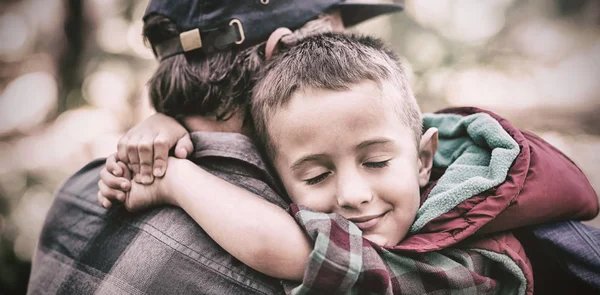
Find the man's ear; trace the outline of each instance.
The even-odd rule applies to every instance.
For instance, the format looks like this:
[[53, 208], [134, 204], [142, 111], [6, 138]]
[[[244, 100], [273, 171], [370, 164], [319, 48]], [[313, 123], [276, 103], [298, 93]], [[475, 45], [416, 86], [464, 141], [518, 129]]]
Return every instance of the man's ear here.
[[433, 164], [433, 159], [437, 149], [438, 145], [438, 132], [437, 128], [429, 128], [423, 135], [420, 142], [419, 147], [418, 153], [419, 163], [419, 186], [424, 187], [429, 181]]

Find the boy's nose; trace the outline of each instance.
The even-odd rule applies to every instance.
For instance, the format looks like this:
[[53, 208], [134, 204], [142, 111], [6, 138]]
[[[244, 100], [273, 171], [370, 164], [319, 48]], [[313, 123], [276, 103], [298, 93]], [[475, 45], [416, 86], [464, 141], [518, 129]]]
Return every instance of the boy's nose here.
[[337, 201], [339, 206], [343, 208], [357, 208], [363, 204], [370, 203], [373, 197], [372, 192], [368, 183], [359, 173], [350, 173], [343, 176], [342, 175], [338, 178]]

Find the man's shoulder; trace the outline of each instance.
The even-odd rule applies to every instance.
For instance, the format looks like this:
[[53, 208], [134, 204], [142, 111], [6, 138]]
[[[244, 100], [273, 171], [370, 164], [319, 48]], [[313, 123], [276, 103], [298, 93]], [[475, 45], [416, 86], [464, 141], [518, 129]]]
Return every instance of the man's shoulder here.
[[277, 281], [256, 272], [242, 264], [222, 249], [181, 209], [169, 206], [161, 207], [141, 213], [129, 213], [121, 204], [109, 209], [103, 208], [97, 201], [98, 183], [100, 172], [104, 166], [104, 159], [98, 159], [91, 162], [72, 175], [56, 192], [56, 197], [47, 217], [38, 245], [38, 250], [32, 271], [31, 289], [38, 291], [51, 280], [56, 289], [47, 293], [78, 293], [84, 285], [91, 293], [103, 290], [107, 292], [141, 293], [168, 293], [175, 285], [199, 292], [209, 287], [216, 293], [228, 293], [224, 290], [233, 290], [239, 294], [256, 293], [270, 294], [278, 292], [279, 286]]
[[194, 151], [191, 156], [190, 159], [207, 171], [233, 184], [252, 192], [277, 205], [283, 208], [287, 208], [287, 203], [288, 199], [285, 192], [270, 166], [266, 162], [253, 140], [243, 134], [222, 132], [192, 132], [191, 136], [194, 143]]
[[68, 178], [56, 191], [57, 197], [63, 194], [76, 195], [80, 196], [89, 195], [93, 195], [94, 199], [98, 191], [98, 182], [100, 179], [100, 172], [103, 168], [105, 163], [106, 158], [98, 158], [87, 164]]

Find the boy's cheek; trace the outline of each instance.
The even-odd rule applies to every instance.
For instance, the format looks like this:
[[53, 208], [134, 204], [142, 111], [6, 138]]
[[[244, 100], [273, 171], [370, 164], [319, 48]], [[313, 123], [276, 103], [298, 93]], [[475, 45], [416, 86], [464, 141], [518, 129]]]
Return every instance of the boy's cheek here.
[[304, 188], [298, 189], [298, 188], [288, 191], [293, 202], [300, 205], [310, 208], [311, 210], [328, 213], [332, 212], [333, 208], [333, 198], [328, 194], [321, 191], [317, 189], [312, 189], [307, 186], [302, 187]]

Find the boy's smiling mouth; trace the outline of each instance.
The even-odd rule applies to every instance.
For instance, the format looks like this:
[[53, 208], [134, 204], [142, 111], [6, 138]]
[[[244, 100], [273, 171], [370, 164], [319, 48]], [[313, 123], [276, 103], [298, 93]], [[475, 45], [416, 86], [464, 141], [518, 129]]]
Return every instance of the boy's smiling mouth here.
[[375, 227], [384, 216], [391, 211], [386, 211], [385, 213], [379, 214], [363, 216], [348, 218], [347, 219], [352, 222], [356, 224], [358, 228], [364, 231], [369, 229]]

